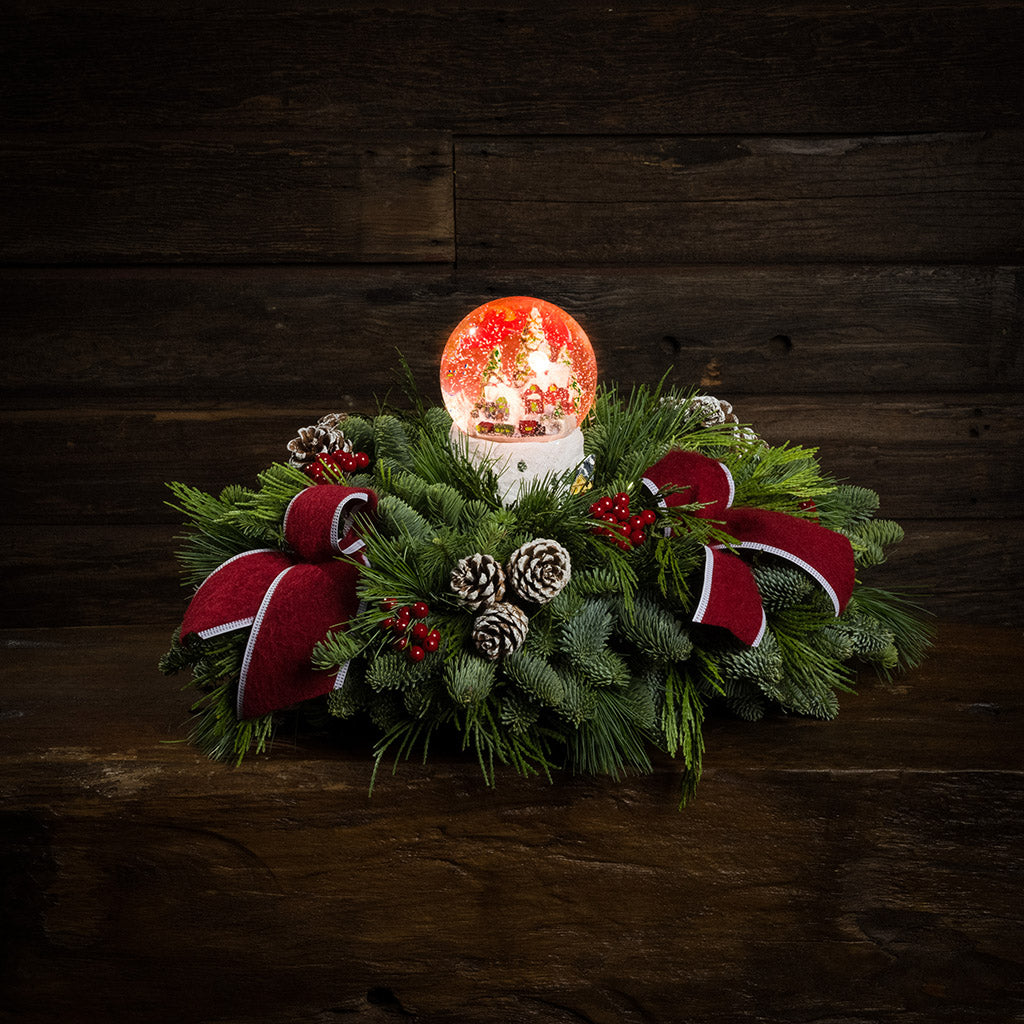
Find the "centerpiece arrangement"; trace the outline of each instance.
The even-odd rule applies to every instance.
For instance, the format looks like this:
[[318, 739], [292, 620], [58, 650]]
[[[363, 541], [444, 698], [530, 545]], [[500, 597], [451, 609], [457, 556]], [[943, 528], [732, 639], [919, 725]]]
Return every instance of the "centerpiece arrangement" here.
[[167, 673], [188, 667], [197, 693], [193, 739], [207, 754], [234, 762], [266, 748], [281, 714], [296, 705], [363, 722], [376, 733], [376, 764], [428, 752], [431, 740], [454, 736], [477, 758], [489, 783], [500, 765], [551, 777], [556, 770], [612, 774], [649, 770], [652, 746], [681, 758], [684, 800], [693, 793], [701, 773], [703, 717], [716, 706], [753, 721], [776, 710], [828, 718], [838, 713], [838, 694], [851, 689], [859, 662], [888, 673], [917, 663], [927, 647], [927, 630], [905, 600], [858, 578], [903, 537], [898, 524], [877, 517], [878, 495], [827, 476], [810, 448], [767, 444], [719, 399], [663, 387], [599, 388], [593, 349], [577, 322], [549, 302], [516, 296], [491, 302], [470, 313], [454, 331], [441, 358], [442, 408], [416, 401], [414, 411], [366, 417], [331, 413], [302, 428], [251, 487], [231, 485], [217, 496], [172, 483], [175, 503], [192, 527], [180, 555], [188, 585], [198, 587], [162, 666]]

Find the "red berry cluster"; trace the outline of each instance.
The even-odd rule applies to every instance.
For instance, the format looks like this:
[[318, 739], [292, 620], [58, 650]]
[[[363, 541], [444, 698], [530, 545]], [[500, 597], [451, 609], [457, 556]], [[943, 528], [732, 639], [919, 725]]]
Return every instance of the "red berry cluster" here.
[[647, 528], [654, 524], [656, 517], [655, 513], [649, 509], [636, 514], [631, 513], [629, 495], [625, 492], [619, 492], [614, 497], [606, 496], [599, 499], [592, 504], [590, 510], [593, 517], [602, 521], [608, 525], [592, 527], [592, 533], [607, 539], [623, 550], [627, 550], [642, 545], [647, 539]]
[[397, 602], [388, 599], [381, 604], [382, 610], [395, 613], [382, 621], [382, 628], [397, 635], [391, 645], [397, 651], [405, 651], [410, 661], [417, 662], [422, 661], [428, 653], [437, 651], [440, 643], [440, 634], [437, 629], [430, 629], [423, 620], [430, 614], [428, 603], [421, 601], [396, 608]]
[[311, 463], [303, 467], [304, 472], [318, 483], [325, 483], [330, 481], [325, 469], [349, 473], [367, 468], [370, 463], [370, 456], [365, 452], [354, 453], [341, 451], [330, 453], [322, 453]]

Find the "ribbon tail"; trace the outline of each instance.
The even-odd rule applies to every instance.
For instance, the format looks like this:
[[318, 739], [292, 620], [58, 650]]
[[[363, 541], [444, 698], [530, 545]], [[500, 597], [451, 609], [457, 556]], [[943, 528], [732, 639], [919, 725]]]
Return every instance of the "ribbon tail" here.
[[278, 550], [269, 548], [249, 551], [230, 558], [211, 573], [196, 591], [186, 611], [180, 632], [180, 640], [192, 632], [206, 639], [252, 624], [268, 587], [280, 572], [292, 564], [290, 558]]
[[764, 551], [788, 560], [806, 571], [819, 583], [829, 596], [837, 616], [844, 610], [852, 595], [855, 582], [855, 567], [852, 546], [848, 538], [808, 520], [769, 510], [741, 508], [728, 511], [725, 528], [741, 548]]
[[268, 587], [255, 617], [243, 659], [238, 691], [237, 712], [240, 719], [254, 718], [327, 693], [343, 682], [347, 664], [339, 672], [315, 670], [310, 660], [313, 647], [333, 628], [344, 624], [357, 613], [359, 602], [356, 592], [358, 567], [348, 562], [332, 561], [318, 565], [306, 564], [292, 565], [280, 572]]
[[702, 594], [693, 618], [695, 622], [723, 627], [748, 646], [757, 646], [764, 635], [766, 620], [759, 592], [752, 571], [741, 559], [727, 550], [705, 546], [706, 559]]

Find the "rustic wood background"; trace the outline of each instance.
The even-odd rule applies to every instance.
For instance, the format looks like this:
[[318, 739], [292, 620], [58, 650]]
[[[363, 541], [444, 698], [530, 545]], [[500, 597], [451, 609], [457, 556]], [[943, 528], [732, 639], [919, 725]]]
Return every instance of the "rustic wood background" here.
[[[5, 642], [0, 869], [8, 925], [0, 942], [0, 1017], [12, 1020], [455, 1021], [1004, 1021], [1024, 1019], [1021, 927], [1020, 621], [1024, 606], [1024, 401], [1024, 6], [1017, 0], [672, 3], [328, 2], [178, 4], [148, 0], [14, 0], [0, 14], [0, 280]], [[671, 764], [647, 781], [546, 786], [507, 780], [489, 794], [455, 753], [437, 769], [411, 770], [367, 804], [363, 760], [301, 748], [232, 773], [177, 745], [186, 700], [151, 667], [184, 606], [173, 559], [176, 517], [163, 503], [169, 478], [212, 488], [251, 479], [301, 426], [328, 409], [370, 411], [391, 386], [396, 348], [433, 396], [440, 349], [452, 325], [482, 300], [525, 292], [564, 305], [590, 333], [605, 380], [702, 384], [772, 439], [816, 444], [833, 472], [877, 489], [908, 538], [876, 582], [915, 587], [948, 629], [932, 662], [906, 684], [872, 689], [826, 730], [788, 722], [716, 726], [702, 802], [680, 817], [671, 807]]]

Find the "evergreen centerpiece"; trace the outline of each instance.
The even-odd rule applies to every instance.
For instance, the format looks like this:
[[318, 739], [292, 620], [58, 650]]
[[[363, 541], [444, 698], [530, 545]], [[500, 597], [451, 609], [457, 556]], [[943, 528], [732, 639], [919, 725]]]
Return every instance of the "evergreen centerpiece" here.
[[[162, 668], [190, 668], [198, 696], [193, 740], [213, 757], [236, 761], [265, 748], [281, 711], [302, 701], [316, 701], [337, 718], [366, 720], [377, 733], [376, 759], [409, 757], [441, 733], [459, 735], [492, 783], [498, 763], [549, 776], [556, 770], [612, 774], [649, 770], [651, 745], [683, 758], [684, 798], [693, 793], [701, 772], [702, 721], [715, 705], [753, 721], [774, 708], [828, 719], [838, 712], [837, 694], [851, 689], [858, 661], [886, 673], [916, 664], [927, 650], [927, 631], [902, 597], [862, 584], [855, 574], [879, 563], [903, 534], [898, 524], [877, 517], [877, 494], [827, 477], [810, 448], [768, 445], [718, 400], [670, 389], [639, 387], [627, 394], [599, 388], [590, 415], [577, 403], [584, 461], [507, 487], [493, 458], [452, 442], [453, 418], [444, 408], [418, 406], [414, 413], [324, 417], [289, 444], [290, 461], [266, 468], [254, 487], [230, 486], [217, 497], [177, 483], [170, 487], [193, 529], [181, 553], [187, 583], [199, 586]], [[477, 418], [502, 395], [475, 397]]]

